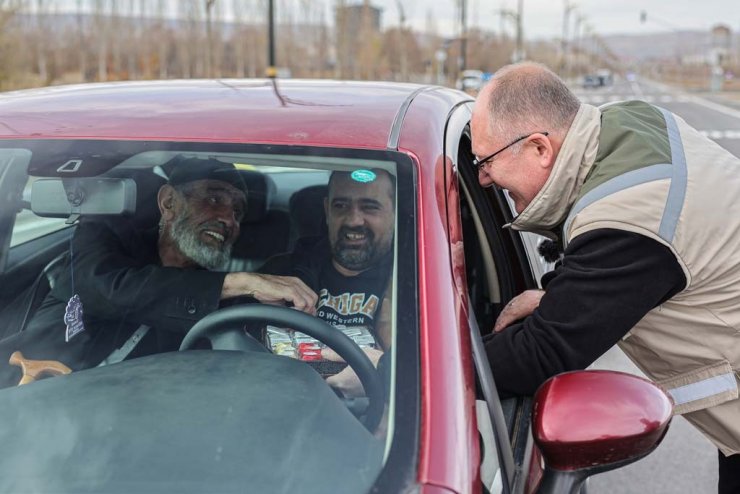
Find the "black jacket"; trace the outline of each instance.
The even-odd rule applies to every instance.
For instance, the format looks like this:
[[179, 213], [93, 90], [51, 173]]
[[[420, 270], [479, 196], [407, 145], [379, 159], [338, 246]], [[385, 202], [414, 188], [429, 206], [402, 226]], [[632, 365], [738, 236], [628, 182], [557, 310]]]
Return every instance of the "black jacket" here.
[[[0, 341], [0, 361], [6, 362], [13, 351], [21, 350], [26, 358], [57, 360], [75, 370], [96, 365], [124, 343], [140, 325], [145, 324], [153, 328], [131, 356], [176, 349], [185, 333], [198, 320], [218, 308], [225, 273], [204, 270], [162, 267], [159, 262], [156, 229], [142, 232], [120, 219], [115, 221], [83, 220], [74, 234], [67, 263], [54, 287], [24, 331]], [[83, 308], [84, 330], [65, 343], [64, 313], [68, 302], [74, 293], [79, 295]], [[0, 365], [0, 385], [11, 385], [17, 382], [17, 368]]]

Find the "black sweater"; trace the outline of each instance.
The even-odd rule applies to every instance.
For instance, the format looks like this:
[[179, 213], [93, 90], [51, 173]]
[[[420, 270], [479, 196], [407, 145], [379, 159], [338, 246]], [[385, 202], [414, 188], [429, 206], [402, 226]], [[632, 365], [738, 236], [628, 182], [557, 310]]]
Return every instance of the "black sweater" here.
[[584, 369], [615, 344], [648, 312], [682, 290], [687, 282], [685, 276], [675, 257], [667, 247], [654, 240], [639, 234], [618, 230], [600, 229], [577, 236], [568, 246], [561, 264], [549, 280], [539, 306], [532, 315], [498, 333], [485, 336], [484, 341], [499, 393], [504, 397], [515, 395], [530, 395], [549, 377], [565, 371]]

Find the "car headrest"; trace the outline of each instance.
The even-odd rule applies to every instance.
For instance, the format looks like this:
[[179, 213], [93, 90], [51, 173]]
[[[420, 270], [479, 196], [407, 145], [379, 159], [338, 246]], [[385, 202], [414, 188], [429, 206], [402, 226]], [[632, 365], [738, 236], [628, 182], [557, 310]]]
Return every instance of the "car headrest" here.
[[310, 186], [295, 192], [291, 197], [289, 203], [289, 210], [294, 239], [320, 235], [326, 233], [326, 221], [323, 202], [329, 188], [325, 185], [316, 185]]
[[265, 218], [270, 208], [271, 201], [276, 189], [275, 183], [268, 175], [255, 171], [241, 170], [240, 173], [247, 187], [247, 206], [245, 216], [241, 223], [248, 223], [260, 221]]

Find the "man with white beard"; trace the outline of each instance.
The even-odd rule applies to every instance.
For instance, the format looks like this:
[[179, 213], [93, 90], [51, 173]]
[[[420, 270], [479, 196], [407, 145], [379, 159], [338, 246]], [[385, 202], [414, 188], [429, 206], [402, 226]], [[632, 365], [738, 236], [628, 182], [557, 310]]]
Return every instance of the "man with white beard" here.
[[[247, 296], [263, 303], [286, 305], [313, 314], [317, 295], [298, 278], [243, 272], [228, 273], [220, 271], [229, 261], [233, 244], [238, 237], [246, 205], [246, 188], [237, 170], [230, 164], [213, 159], [187, 158], [178, 156], [161, 167], [168, 175], [168, 183], [162, 186], [156, 197], [161, 217], [157, 228], [145, 231], [120, 217], [112, 221], [83, 219], [75, 231], [66, 265], [51, 291], [24, 331], [0, 341], [0, 362], [7, 362], [14, 351], [21, 350], [26, 358], [36, 360], [57, 360], [74, 371], [98, 365], [104, 360], [113, 361], [177, 349], [183, 337], [196, 322], [219, 307], [224, 300]], [[0, 364], [0, 387], [18, 384], [20, 372], [17, 367]]]

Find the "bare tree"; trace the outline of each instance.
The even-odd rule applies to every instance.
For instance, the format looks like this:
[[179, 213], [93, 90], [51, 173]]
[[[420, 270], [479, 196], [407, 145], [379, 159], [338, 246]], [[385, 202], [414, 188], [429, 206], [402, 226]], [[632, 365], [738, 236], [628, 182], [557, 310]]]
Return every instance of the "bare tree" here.
[[232, 7], [235, 26], [232, 38], [232, 43], [234, 48], [235, 68], [237, 77], [245, 77], [246, 73], [244, 37], [245, 29], [243, 25], [245, 12], [244, 0], [232, 0]]
[[22, 69], [18, 65], [18, 61], [13, 54], [18, 53], [18, 44], [19, 38], [17, 30], [12, 21], [19, 10], [25, 6], [25, 2], [21, 0], [0, 0], [0, 88], [5, 89], [10, 82]]
[[37, 68], [40, 80], [45, 84], [48, 84], [49, 80], [48, 66], [47, 49], [48, 26], [49, 0], [36, 0], [36, 10], [35, 14], [36, 26], [36, 33], [35, 37], [36, 43], [36, 48]]
[[214, 48], [212, 20], [212, 10], [217, 0], [204, 0], [205, 11], [206, 15], [206, 40], [205, 61], [206, 75], [209, 77], [213, 77], [214, 73], [213, 64], [214, 66]]
[[159, 20], [157, 41], [158, 47], [158, 61], [159, 75], [160, 79], [164, 79], [168, 77], [169, 73], [169, 60], [167, 46], [168, 48], [169, 40], [167, 36], [168, 32], [165, 21], [166, 9], [167, 9], [166, 0], [157, 0], [156, 14]]
[[85, 23], [86, 16], [83, 15], [83, 0], [76, 0], [76, 13], [77, 35], [77, 47], [79, 72], [81, 81], [87, 81], [87, 51], [86, 46], [87, 46], [85, 34], [86, 30], [86, 21]]
[[106, 0], [94, 0], [94, 23], [95, 33], [97, 40], [97, 79], [100, 81], [106, 81], [108, 78], [108, 37], [109, 31], [107, 14], [105, 10], [106, 4]]

